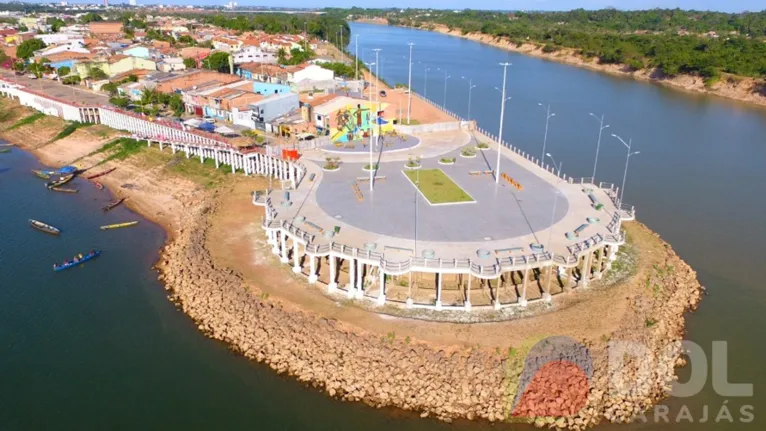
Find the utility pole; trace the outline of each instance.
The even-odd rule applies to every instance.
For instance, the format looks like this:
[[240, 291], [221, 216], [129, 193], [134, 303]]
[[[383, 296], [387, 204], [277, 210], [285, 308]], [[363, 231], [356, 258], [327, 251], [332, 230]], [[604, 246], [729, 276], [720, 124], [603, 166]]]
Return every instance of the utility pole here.
[[356, 34], [355, 37], [355, 80], [359, 81], [358, 80], [358, 67], [359, 63], [358, 54], [358, 42], [359, 34]]
[[408, 126], [411, 121], [411, 97], [412, 89], [411, 91], [412, 71], [412, 55], [414, 43], [410, 43], [408, 44], [410, 48], [409, 65], [408, 91], [408, 101], [407, 114]]
[[501, 150], [503, 146], [502, 141], [504, 113], [506, 100], [506, 89], [507, 67], [512, 64], [507, 62], [498, 64], [504, 67], [503, 77], [502, 98], [501, 104], [500, 119], [499, 131], [498, 136], [498, 150], [496, 169], [495, 176], [496, 184], [499, 184], [500, 170]]
[[542, 152], [540, 159], [542, 161], [544, 159], [546, 152], [547, 139], [549, 123], [550, 118], [557, 114], [550, 112], [550, 104], [548, 104], [546, 108], [542, 103], [538, 103], [539, 106], [546, 110], [546, 119], [543, 145]]
[[610, 127], [609, 125], [604, 126], [604, 117], [603, 113], [600, 118], [592, 113], [589, 114], [594, 117], [600, 124], [599, 134], [598, 137], [596, 153], [593, 171], [592, 176], [592, 180], [595, 184], [596, 171], [600, 147], [600, 143], [602, 135], [603, 130]]

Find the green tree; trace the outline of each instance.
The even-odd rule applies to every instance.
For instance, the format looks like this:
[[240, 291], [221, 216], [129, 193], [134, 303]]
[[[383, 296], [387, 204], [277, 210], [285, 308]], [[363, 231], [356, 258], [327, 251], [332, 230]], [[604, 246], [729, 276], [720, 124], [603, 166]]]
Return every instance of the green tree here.
[[46, 24], [50, 25], [51, 27], [51, 31], [55, 33], [59, 32], [60, 28], [66, 25], [66, 23], [62, 20], [56, 17], [50, 17], [46, 19]]
[[20, 24], [17, 28], [19, 32], [28, 32], [29, 30], [29, 29], [26, 25], [22, 24]]
[[191, 45], [195, 45], [196, 42], [195, 41], [190, 35], [182, 35], [176, 40], [181, 43]]
[[204, 68], [221, 72], [227, 72], [229, 68], [229, 54], [225, 52], [216, 52], [206, 57], [202, 62]]
[[99, 67], [91, 67], [88, 71], [87, 78], [97, 81], [100, 80], [108, 79], [108, 75]]
[[110, 97], [109, 102], [111, 104], [121, 108], [127, 108], [130, 103], [130, 100], [126, 97]]
[[280, 47], [278, 51], [277, 52], [277, 62], [280, 64], [285, 64], [287, 61], [287, 53], [285, 49], [281, 47]]
[[68, 75], [72, 72], [71, 71], [70, 67], [66, 66], [62, 66], [57, 69], [57, 73], [59, 77], [63, 77]]
[[60, 81], [65, 85], [76, 85], [80, 83], [81, 82], [81, 78], [77, 75], [72, 75], [64, 78]]
[[86, 24], [92, 22], [98, 22], [103, 21], [103, 18], [99, 15], [95, 13], [91, 12], [84, 14], [80, 19], [80, 22]]
[[40, 39], [30, 39], [23, 42], [17, 47], [16, 54], [17, 58], [27, 59], [33, 56], [35, 50], [36, 51], [45, 48], [46, 44]]
[[193, 58], [184, 58], [183, 62], [187, 69], [193, 69], [197, 67], [197, 63], [195, 59]]

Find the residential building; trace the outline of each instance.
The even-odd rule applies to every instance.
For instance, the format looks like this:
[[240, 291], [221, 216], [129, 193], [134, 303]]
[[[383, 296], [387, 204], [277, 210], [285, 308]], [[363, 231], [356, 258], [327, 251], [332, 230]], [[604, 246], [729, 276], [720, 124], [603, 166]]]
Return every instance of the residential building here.
[[216, 84], [221, 85], [230, 83], [241, 80], [237, 75], [224, 74], [212, 71], [201, 69], [194, 69], [187, 72], [166, 74], [158, 74], [152, 76], [150, 85], [158, 91], [166, 93], [177, 91], [188, 91], [202, 87]]
[[262, 63], [273, 64], [277, 62], [277, 56], [275, 53], [262, 50], [260, 47], [252, 46], [246, 46], [232, 53], [232, 58], [235, 65], [247, 63]]
[[288, 85], [268, 82], [254, 81], [253, 84], [253, 91], [257, 93], [261, 94], [265, 96], [276, 94], [283, 94], [291, 92], [291, 87]]
[[83, 79], [89, 76], [91, 69], [95, 68], [99, 68], [103, 71], [110, 77], [128, 72], [135, 69], [150, 70], [157, 70], [156, 63], [150, 59], [121, 55], [115, 55], [105, 59], [95, 60], [75, 64], [76, 73]]
[[334, 79], [334, 72], [317, 65], [309, 64], [300, 65], [289, 67], [284, 70], [287, 72], [287, 82], [296, 83], [303, 81], [330, 81]]
[[145, 46], [140, 45], [136, 45], [122, 50], [121, 54], [129, 56], [137, 57], [142, 58], [149, 58], [151, 57], [149, 48]]
[[186, 69], [183, 58], [179, 57], [165, 57], [157, 63], [157, 70], [164, 72], [182, 71]]
[[89, 33], [95, 36], [104, 36], [121, 35], [123, 26], [121, 22], [101, 21], [99, 22], [92, 22], [88, 23]]
[[242, 41], [226, 37], [215, 37], [212, 42], [213, 46], [216, 50], [227, 52], [232, 52], [238, 50], [242, 47]]

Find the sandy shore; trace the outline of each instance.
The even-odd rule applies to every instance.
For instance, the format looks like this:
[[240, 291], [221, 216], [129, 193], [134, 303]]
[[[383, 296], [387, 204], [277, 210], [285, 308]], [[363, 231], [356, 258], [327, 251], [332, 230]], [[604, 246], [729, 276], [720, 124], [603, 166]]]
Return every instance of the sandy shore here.
[[[265, 187], [267, 180], [227, 174], [155, 149], [146, 149], [127, 159], [102, 165], [118, 167], [101, 181], [116, 194], [129, 196], [132, 208], [165, 227], [171, 239], [162, 250], [158, 270], [169, 294], [209, 337], [225, 341], [242, 354], [340, 398], [379, 407], [392, 406], [449, 421], [459, 418], [510, 421], [514, 412], [537, 419], [512, 419], [579, 430], [603, 420], [627, 421], [667, 394], [680, 353], [677, 347], [683, 335], [684, 312], [697, 306], [700, 290], [695, 273], [658, 236], [639, 223], [627, 224], [629, 244], [621, 253], [611, 277], [576, 295], [566, 295], [549, 313], [515, 321], [487, 324], [455, 324], [426, 322], [380, 315], [354, 306], [353, 301], [340, 303], [322, 295], [322, 286], [310, 287], [274, 260], [259, 225], [262, 210], [250, 204], [249, 191]], [[566, 335], [585, 345], [593, 360], [593, 375], [586, 387], [575, 377], [562, 382], [540, 381], [527, 387], [523, 397], [534, 402], [513, 405], [526, 354], [537, 341], [551, 335]], [[13, 118], [0, 123], [0, 135], [50, 161], [91, 165], [105, 157], [103, 153], [81, 158], [93, 145], [80, 130], [70, 137], [68, 146], [49, 141], [65, 123], [32, 124], [9, 132], [6, 127], [29, 113], [4, 101], [4, 109], [22, 110]], [[655, 364], [651, 376], [636, 377], [642, 358], [630, 358], [622, 369], [631, 385], [624, 391], [610, 391], [609, 353], [615, 341], [631, 341], [646, 345]], [[536, 405], [572, 413], [567, 418], [540, 412]], [[662, 352], [667, 345], [674, 346], [669, 355]], [[550, 392], [554, 384], [567, 390]], [[27, 133], [25, 142], [12, 139]]]
[[[497, 38], [479, 33], [462, 34], [460, 30], [449, 30], [446, 26], [434, 25], [427, 30], [475, 41], [514, 52], [585, 68], [592, 70], [654, 83], [680, 90], [691, 92], [717, 96], [762, 106], [766, 106], [766, 81], [752, 78], [725, 75], [716, 83], [710, 87], [706, 86], [703, 78], [691, 75], [680, 75], [673, 77], [666, 77], [657, 69], [645, 69], [638, 71], [632, 71], [623, 65], [605, 64], [599, 64], [597, 58], [587, 59], [579, 55], [572, 49], [561, 49], [552, 53], [546, 53], [542, 51], [543, 46], [535, 43], [525, 43], [519, 46], [505, 38]], [[387, 20], [375, 19], [377, 20], [358, 20], [358, 22], [387, 25]]]

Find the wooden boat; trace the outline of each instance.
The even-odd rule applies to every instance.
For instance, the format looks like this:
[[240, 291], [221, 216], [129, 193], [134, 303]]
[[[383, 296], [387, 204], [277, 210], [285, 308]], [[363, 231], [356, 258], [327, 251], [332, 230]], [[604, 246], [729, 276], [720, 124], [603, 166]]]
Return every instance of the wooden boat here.
[[86, 178], [90, 180], [90, 179], [94, 179], [110, 173], [114, 171], [117, 168], [111, 168], [106, 170], [87, 177]]
[[103, 212], [107, 212], [116, 207], [122, 203], [127, 199], [125, 198], [121, 198], [119, 199], [111, 202], [102, 208]]
[[101, 250], [94, 250], [89, 253], [85, 255], [80, 254], [80, 255], [74, 257], [72, 260], [66, 261], [60, 264], [53, 264], [53, 271], [59, 271], [64, 270], [81, 264], [97, 257], [101, 254]]
[[73, 179], [75, 175], [73, 174], [68, 174], [70, 175], [65, 175], [60, 177], [56, 179], [51, 180], [50, 182], [46, 183], [46, 186], [50, 189], [54, 188], [55, 187], [59, 187], [65, 184]]
[[11, 149], [9, 148], [0, 148], [0, 153], [7, 153], [11, 152]]
[[34, 175], [40, 178], [45, 179], [50, 179], [51, 174], [47, 171], [41, 170], [34, 170], [33, 168], [32, 172]]
[[31, 226], [43, 232], [48, 233], [54, 235], [60, 235], [60, 230], [50, 225], [37, 220], [29, 219], [29, 222]]
[[102, 230], [108, 230], [122, 228], [129, 227], [137, 225], [140, 221], [130, 221], [132, 222], [127, 222], [121, 223], [102, 226], [99, 228]]
[[91, 181], [98, 190], [103, 190], [104, 188], [103, 184], [97, 181]]
[[79, 190], [77, 189], [72, 188], [56, 187], [51, 187], [51, 190], [59, 192], [72, 193], [78, 193]]
[[0, 147], [11, 147], [15, 145], [10, 143], [6, 143], [4, 144], [0, 144]]

